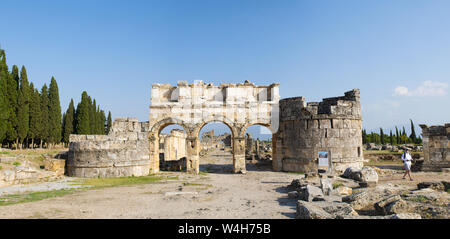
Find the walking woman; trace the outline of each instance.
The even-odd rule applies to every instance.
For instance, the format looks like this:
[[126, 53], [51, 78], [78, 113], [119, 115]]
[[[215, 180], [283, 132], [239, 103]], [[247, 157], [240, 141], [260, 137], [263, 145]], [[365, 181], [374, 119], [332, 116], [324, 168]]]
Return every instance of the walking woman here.
[[411, 161], [413, 160], [410, 153], [408, 149], [406, 149], [402, 155], [401, 158], [403, 160], [405, 168], [405, 172], [403, 176], [403, 179], [405, 179], [406, 175], [408, 175], [410, 179], [410, 181], [413, 181], [410, 174], [411, 168]]

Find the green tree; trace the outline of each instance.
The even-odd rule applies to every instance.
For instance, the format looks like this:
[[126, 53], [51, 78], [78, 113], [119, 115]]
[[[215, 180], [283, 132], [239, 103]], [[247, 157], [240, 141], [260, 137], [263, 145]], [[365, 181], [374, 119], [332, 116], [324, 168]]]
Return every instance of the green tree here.
[[28, 134], [29, 126], [29, 113], [30, 91], [30, 87], [28, 82], [27, 73], [25, 67], [23, 66], [20, 73], [20, 84], [18, 102], [18, 115], [17, 113], [18, 121], [18, 129], [19, 145], [22, 149], [22, 144], [26, 138]]
[[409, 137], [413, 143], [417, 143], [417, 138], [415, 132], [414, 124], [412, 120], [413, 119], [410, 119], [411, 129], [411, 133]]
[[39, 134], [40, 142], [40, 148], [42, 148], [44, 143], [47, 143], [49, 138], [49, 98], [48, 89], [46, 84], [44, 84], [41, 90], [40, 99], [41, 97], [41, 108], [40, 123], [41, 125]]
[[384, 129], [380, 128], [380, 143], [383, 144], [385, 143], [384, 139], [384, 135], [383, 130]]
[[106, 133], [105, 125], [106, 123], [106, 118], [104, 110], [100, 110], [99, 108], [99, 130], [98, 134], [103, 135], [107, 134]]
[[391, 129], [390, 131], [389, 140], [391, 145], [394, 145], [394, 139], [393, 134]]
[[61, 108], [60, 103], [58, 86], [56, 80], [52, 76], [49, 88], [49, 141], [50, 141], [52, 145], [59, 143], [61, 139]]
[[15, 65], [13, 65], [11, 75], [8, 80], [8, 87], [7, 91], [8, 91], [9, 112], [9, 116], [7, 125], [7, 140], [10, 142], [16, 141], [16, 148], [18, 141], [18, 134], [17, 130], [18, 126], [18, 120], [17, 116], [18, 110], [18, 100], [20, 80], [18, 67]]
[[365, 129], [363, 129], [362, 132], [362, 138], [363, 144], [364, 144], [368, 143], [368, 139], [367, 134]]
[[396, 133], [396, 144], [400, 144], [400, 137], [399, 132], [397, 126], [395, 127]]
[[111, 113], [109, 110], [108, 114], [106, 126], [106, 134], [109, 134], [110, 130], [112, 126], [112, 120]]
[[9, 76], [9, 73], [8, 68], [6, 64], [6, 58], [4, 50], [0, 49], [0, 148], [3, 141], [7, 136], [9, 112], [10, 111], [8, 102], [7, 93], [7, 84]]
[[31, 147], [34, 148], [34, 140], [38, 137], [40, 133], [41, 121], [41, 102], [40, 95], [38, 90], [34, 88], [33, 84], [31, 82], [30, 87], [32, 90], [32, 92], [30, 104], [30, 119], [29, 121], [30, 125], [29, 129], [28, 136], [31, 140]]
[[69, 143], [69, 136], [74, 133], [74, 123], [75, 113], [74, 102], [72, 98], [71, 100], [67, 110], [65, 114], [65, 120], [63, 120], [63, 142], [67, 144]]
[[90, 122], [89, 118], [90, 114], [90, 102], [89, 104], [90, 98], [85, 90], [83, 91], [80, 103], [77, 105], [76, 114], [76, 133], [79, 134], [90, 134]]

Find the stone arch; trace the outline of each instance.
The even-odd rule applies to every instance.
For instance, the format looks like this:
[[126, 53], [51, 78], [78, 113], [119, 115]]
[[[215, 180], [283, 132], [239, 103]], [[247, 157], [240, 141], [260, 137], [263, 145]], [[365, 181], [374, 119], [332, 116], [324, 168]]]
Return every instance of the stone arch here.
[[166, 118], [162, 120], [159, 121], [151, 127], [150, 132], [151, 133], [158, 135], [159, 135], [162, 130], [163, 129], [168, 126], [171, 125], [175, 125], [173, 124], [179, 125], [184, 129], [186, 133], [190, 133], [189, 128], [182, 120], [175, 118], [169, 117], [171, 118]]
[[[151, 160], [150, 169], [150, 173], [155, 173], [159, 172], [160, 168], [160, 163], [159, 140], [161, 131], [166, 127], [170, 125], [177, 125], [181, 126], [188, 135], [192, 131], [191, 127], [187, 126], [184, 121], [173, 117], [168, 117], [170, 118], [165, 118], [150, 126], [149, 131], [149, 142], [150, 162]], [[186, 146], [191, 141], [186, 140]]]
[[[254, 123], [250, 123], [246, 124], [242, 130], [242, 131], [244, 135], [244, 138], [246, 134], [248, 129], [252, 126], [256, 125], [263, 126], [270, 130], [272, 134], [271, 139], [272, 137], [272, 143], [271, 148], [272, 146], [271, 158], [273, 159], [276, 148], [276, 132], [273, 132], [273, 131], [270, 126], [272, 126], [268, 123], [260, 122], [256, 122]], [[248, 149], [252, 147], [251, 144], [249, 145], [246, 144], [251, 143], [247, 141], [250, 139], [245, 138], [245, 145], [246, 153]], [[259, 157], [259, 149], [257, 149], [257, 151], [256, 156]], [[253, 142], [254, 141], [250, 142], [253, 143]], [[253, 158], [253, 157], [254, 156], [250, 157]], [[258, 147], [260, 146], [255, 146]]]
[[[246, 131], [247, 131], [249, 127], [256, 125], [258, 125], [263, 126], [269, 129], [270, 130], [271, 125], [269, 123], [259, 122], [252, 122], [254, 123], [249, 123], [245, 124], [241, 131], [241, 134], [243, 134], [239, 136], [244, 137], [245, 137]], [[274, 133], [275, 135], [275, 133], [271, 131], [273, 136]]]
[[209, 123], [217, 122], [225, 124], [230, 130], [232, 134], [232, 137], [239, 134], [237, 129], [232, 121], [223, 116], [216, 116], [214, 117], [209, 117], [202, 122], [196, 125], [196, 126], [193, 132], [192, 131], [193, 135], [199, 137], [199, 134], [202, 128]]

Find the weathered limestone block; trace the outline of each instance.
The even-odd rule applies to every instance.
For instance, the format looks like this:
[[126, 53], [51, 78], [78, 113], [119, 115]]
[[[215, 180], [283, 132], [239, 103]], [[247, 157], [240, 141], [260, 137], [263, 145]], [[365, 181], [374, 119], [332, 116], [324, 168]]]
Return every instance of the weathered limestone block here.
[[297, 201], [297, 206], [296, 219], [333, 219], [334, 217], [333, 215], [325, 211], [325, 210], [318, 206], [313, 203], [310, 203], [302, 201]]
[[324, 195], [321, 189], [317, 187], [310, 185], [306, 185], [300, 189], [299, 195], [299, 199], [305, 201], [310, 202], [316, 197], [323, 197]]
[[339, 195], [345, 196], [353, 194], [352, 193], [352, 188], [343, 186], [340, 186], [333, 190], [333, 193], [335, 193]]
[[56, 173], [56, 176], [60, 176], [64, 175], [65, 169], [65, 160], [59, 159], [45, 159], [44, 162], [44, 166], [45, 170], [52, 171]]
[[328, 179], [322, 179], [320, 180], [320, 184], [323, 194], [326, 195], [330, 195], [331, 191], [332, 193], [333, 187], [331, 181]]

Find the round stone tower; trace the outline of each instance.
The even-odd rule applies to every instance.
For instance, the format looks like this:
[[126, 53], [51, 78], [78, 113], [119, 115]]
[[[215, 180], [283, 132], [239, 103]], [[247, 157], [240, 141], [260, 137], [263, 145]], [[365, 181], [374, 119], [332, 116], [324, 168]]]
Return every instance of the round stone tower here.
[[279, 104], [280, 108], [280, 122], [279, 130], [274, 136], [273, 168], [277, 171], [289, 171], [306, 172], [317, 171], [319, 163], [319, 152], [325, 152], [329, 163], [328, 168], [336, 172], [343, 172], [346, 168], [351, 166], [359, 168], [363, 167], [362, 136], [362, 121], [359, 88], [345, 93], [345, 96], [339, 97], [327, 98], [320, 102], [314, 102], [306, 103], [305, 98], [301, 97], [289, 98], [280, 100]]

